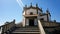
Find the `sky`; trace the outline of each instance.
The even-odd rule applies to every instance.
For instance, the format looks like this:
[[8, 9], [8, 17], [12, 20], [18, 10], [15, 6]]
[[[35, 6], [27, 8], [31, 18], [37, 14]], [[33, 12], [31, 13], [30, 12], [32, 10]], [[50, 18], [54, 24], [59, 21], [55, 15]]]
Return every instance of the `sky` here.
[[51, 20], [57, 20], [55, 21], [60, 22], [60, 0], [0, 0], [0, 26], [4, 24], [5, 24], [6, 21], [10, 22], [14, 20], [15, 18], [16, 22], [16, 23], [20, 23], [23, 19], [23, 14], [22, 16], [23, 8], [26, 4], [27, 5], [30, 6], [32, 2], [32, 4], [34, 7], [36, 4], [37, 3], [40, 9], [41, 7], [43, 10], [43, 12], [47, 12], [46, 11], [48, 7], [50, 14], [51, 12]]

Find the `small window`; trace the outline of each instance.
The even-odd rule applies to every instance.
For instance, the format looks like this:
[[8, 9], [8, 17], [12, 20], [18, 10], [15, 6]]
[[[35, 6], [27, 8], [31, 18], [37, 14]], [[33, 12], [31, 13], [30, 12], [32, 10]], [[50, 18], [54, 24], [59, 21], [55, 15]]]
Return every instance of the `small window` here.
[[30, 15], [33, 15], [32, 11], [31, 13], [30, 11]]
[[44, 20], [42, 17], [40, 20]]

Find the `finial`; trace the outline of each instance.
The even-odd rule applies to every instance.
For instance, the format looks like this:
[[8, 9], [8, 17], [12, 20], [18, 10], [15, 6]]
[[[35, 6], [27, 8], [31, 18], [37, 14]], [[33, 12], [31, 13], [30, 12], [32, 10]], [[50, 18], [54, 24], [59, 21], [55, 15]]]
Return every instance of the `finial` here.
[[49, 13], [49, 9], [47, 8], [46, 12]]
[[42, 11], [42, 8], [41, 9]]
[[38, 7], [38, 4], [36, 4], [36, 7]]
[[16, 19], [12, 20], [15, 21], [15, 20]]
[[32, 4], [31, 2], [31, 6], [32, 8]]
[[43, 13], [42, 7], [41, 10]]
[[25, 8], [27, 8], [27, 5], [25, 5]]
[[56, 22], [56, 20], [53, 21]]
[[[47, 7], [46, 13], [49, 14], [50, 14], [49, 10]], [[50, 16], [51, 16], [52, 15], [50, 15]]]
[[15, 24], [15, 19], [13, 21]]
[[8, 22], [4, 23], [6, 24], [10, 23]]

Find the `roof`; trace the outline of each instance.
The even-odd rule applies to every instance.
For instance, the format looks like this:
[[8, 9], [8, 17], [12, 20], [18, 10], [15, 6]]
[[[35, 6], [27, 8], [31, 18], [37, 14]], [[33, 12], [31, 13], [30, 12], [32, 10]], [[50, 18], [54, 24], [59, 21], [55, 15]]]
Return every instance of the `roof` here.
[[23, 9], [25, 10], [32, 9], [30, 8], [40, 10], [42, 13], [42, 9], [37, 6], [32, 6], [32, 5], [28, 7], [27, 8], [27, 4]]

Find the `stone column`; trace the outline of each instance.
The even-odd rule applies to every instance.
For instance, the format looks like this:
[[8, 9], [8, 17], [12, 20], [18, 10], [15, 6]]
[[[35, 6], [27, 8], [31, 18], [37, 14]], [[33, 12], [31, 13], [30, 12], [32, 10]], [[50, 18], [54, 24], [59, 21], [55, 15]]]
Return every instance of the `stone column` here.
[[23, 23], [23, 27], [25, 27], [25, 23], [26, 19], [24, 16]]
[[37, 19], [35, 17], [34, 21], [34, 25], [37, 25]]
[[26, 24], [25, 22], [26, 26], [29, 26], [29, 20], [30, 19], [26, 18]]
[[0, 34], [2, 33], [2, 28], [1, 26]]

